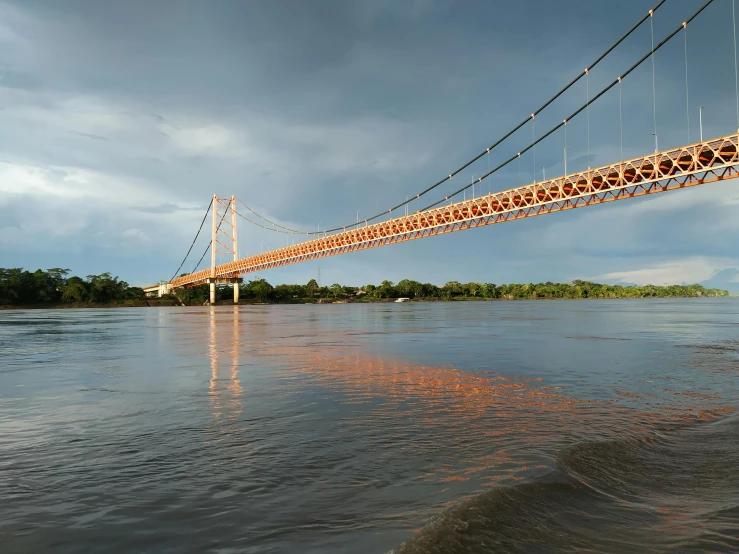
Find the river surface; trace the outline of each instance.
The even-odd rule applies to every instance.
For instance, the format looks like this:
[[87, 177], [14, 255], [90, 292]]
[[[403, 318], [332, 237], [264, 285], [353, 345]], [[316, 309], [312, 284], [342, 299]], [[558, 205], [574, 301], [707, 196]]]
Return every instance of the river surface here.
[[0, 553], [197, 553], [296, 553], [669, 552], [722, 552], [739, 550], [739, 327], [738, 299], [427, 303], [12, 311], [0, 312]]

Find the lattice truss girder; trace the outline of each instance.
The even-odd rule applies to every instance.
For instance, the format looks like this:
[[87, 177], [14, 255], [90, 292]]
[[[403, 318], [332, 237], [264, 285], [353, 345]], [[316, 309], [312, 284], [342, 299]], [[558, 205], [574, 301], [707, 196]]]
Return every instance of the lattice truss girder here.
[[[463, 201], [379, 223], [334, 234], [217, 266], [215, 275], [224, 276], [251, 273], [290, 264], [487, 225], [693, 186], [739, 177], [739, 133], [662, 152], [598, 168]], [[209, 269], [172, 280], [174, 287], [198, 284], [206, 281], [211, 274]]]

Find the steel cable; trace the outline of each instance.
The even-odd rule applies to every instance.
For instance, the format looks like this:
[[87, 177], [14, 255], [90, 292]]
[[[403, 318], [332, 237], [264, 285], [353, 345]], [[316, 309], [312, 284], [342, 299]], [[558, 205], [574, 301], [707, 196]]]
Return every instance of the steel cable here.
[[173, 276], [170, 281], [176, 277], [178, 272], [181, 270], [197, 240], [213, 204], [212, 198], [211, 201], [206, 211], [202, 221], [194, 239], [191, 244], [184, 259], [183, 260], [176, 271], [174, 272]]
[[[288, 234], [284, 231], [281, 231], [277, 229], [273, 229], [262, 225], [253, 221], [246, 217], [235, 209], [233, 209], [234, 213], [246, 221], [254, 225], [270, 231]], [[209, 251], [212, 246], [212, 240], [211, 240], [202, 255], [198, 263], [192, 271], [191, 273], [195, 273], [205, 258]], [[221, 225], [225, 218], [230, 208], [228, 208], [222, 217], [216, 230], [216, 234], [220, 229]], [[239, 201], [246, 206], [244, 203], [239, 200]], [[253, 210], [249, 210], [251, 211], [256, 214]]]
[[619, 78], [619, 113], [620, 135], [620, 159], [622, 160], [624, 159], [623, 154], [623, 120], [622, 99], [622, 95], [623, 83], [621, 78]]
[[[585, 75], [597, 65], [637, 29], [658, 9], [663, 5], [666, 0], [660, 0], [653, 8], [616, 41], [581, 73], [572, 80], [528, 117], [485, 150], [445, 177], [428, 188], [395, 206], [387, 210], [358, 222], [335, 228], [316, 232], [308, 232], [291, 229], [275, 223], [255, 211], [239, 199], [239, 202], [253, 214], [271, 225], [296, 234], [311, 236], [318, 236], [333, 232], [346, 230], [372, 221], [404, 206], [433, 190], [442, 184], [448, 181], [497, 147], [519, 130], [531, 120], [554, 102], [573, 86]], [[256, 225], [262, 226], [243, 218]], [[539, 142], [535, 140], [534, 145]], [[466, 190], [466, 187], [459, 190]]]
[[327, 230], [325, 233], [339, 231], [366, 223], [388, 214], [397, 209], [426, 194], [440, 185], [448, 181], [502, 143], [550, 105], [574, 85], [585, 75], [597, 65], [637, 29], [658, 9], [663, 5], [666, 0], [660, 0], [655, 6], [602, 54], [587, 68], [547, 101], [537, 110], [488, 148], [451, 173], [447, 176], [411, 198], [385, 211], [366, 219], [359, 223], [352, 223], [348, 225]]
[[688, 59], [688, 46], [687, 23], [682, 24], [684, 28], [684, 32], [685, 68], [686, 96], [686, 111], [687, 133], [687, 143], [690, 144], [690, 114], [689, 91]]
[[655, 153], [658, 152], [658, 141], [657, 126], [656, 103], [656, 94], [655, 73], [654, 44], [654, 40], [653, 17], [650, 17], [651, 38], [652, 50], [651, 54], [652, 76], [653, 107], [654, 128], [655, 146]]
[[210, 249], [212, 245], [212, 240], [211, 240], [205, 250], [200, 260], [191, 273], [195, 273], [205, 257]]
[[[302, 234], [307, 235], [315, 235], [322, 234], [325, 232], [309, 232], [301, 231], [285, 227], [270, 220], [264, 217], [255, 211], [238, 198], [236, 198], [246, 209], [264, 221], [276, 227], [283, 229], [292, 233]], [[247, 221], [251, 221], [244, 217]], [[256, 225], [260, 225], [253, 222]]]
[[592, 168], [591, 167], [591, 163], [590, 136], [590, 127], [589, 108], [590, 104], [589, 89], [589, 72], [587, 72], [586, 83], [586, 105], [587, 127], [587, 151], [588, 169]]
[[[560, 123], [519, 152], [503, 162], [478, 179], [477, 183], [491, 176], [517, 158], [520, 164], [521, 155], [533, 148], [587, 108], [632, 72], [669, 41], [686, 25], [698, 16], [714, 0], [708, 0], [682, 24], [634, 64], [618, 78]], [[306, 232], [293, 230], [275, 223], [262, 216], [247, 206], [243, 201], [239, 200], [248, 210], [256, 215], [262, 220], [292, 233], [311, 235], [316, 235], [345, 230], [378, 218], [399, 208], [432, 190], [450, 179], [489, 152], [521, 128], [533, 117], [529, 117], [490, 147], [445, 178], [420, 193], [385, 212], [378, 214], [359, 223], [353, 223], [345, 226], [319, 232]], [[666, 1], [662, 0], [643, 18], [636, 24], [581, 74], [572, 81], [534, 113], [534, 117], [570, 88], [583, 76], [622, 42]], [[424, 211], [432, 208], [473, 186], [474, 182], [459, 189], [450, 195], [420, 210]], [[250, 220], [238, 212], [235, 213], [252, 224], [276, 232], [282, 232], [275, 229], [268, 228]], [[212, 244], [211, 241], [193, 272], [197, 270]]]
[[[621, 83], [622, 80], [648, 59], [653, 53], [657, 51], [674, 37], [683, 28], [682, 24], [677, 28], [619, 77], [593, 97], [588, 103], [592, 104], [617, 84]], [[562, 122], [552, 128], [533, 143], [531, 144], [496, 167], [488, 174], [481, 177], [483, 179], [501, 169], [526, 152], [534, 147], [536, 143], [541, 142], [563, 126], [587, 108], [587, 105], [582, 106]], [[685, 24], [689, 23], [703, 11], [714, 0], [707, 0], [703, 5], [686, 20]], [[420, 210], [421, 212], [434, 207], [447, 200], [448, 196]], [[451, 197], [455, 196], [470, 186], [468, 185], [454, 192]]]
[[[262, 225], [248, 218], [236, 210], [234, 208], [234, 213], [249, 223], [256, 226], [266, 230], [278, 233], [283, 233], [287, 235], [292, 235], [298, 231], [292, 231], [288, 229], [283, 227], [283, 228], [288, 230], [275, 229]], [[298, 232], [301, 234], [309, 234], [305, 232]], [[314, 232], [310, 234], [318, 234]], [[320, 233], [323, 234], [323, 232]]]

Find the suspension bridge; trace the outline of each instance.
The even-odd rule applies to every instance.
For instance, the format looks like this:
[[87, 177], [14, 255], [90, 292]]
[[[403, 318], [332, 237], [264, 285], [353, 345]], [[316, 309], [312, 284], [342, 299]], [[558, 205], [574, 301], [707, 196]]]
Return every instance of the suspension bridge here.
[[[171, 279], [144, 289], [149, 293], [164, 294], [181, 287], [210, 284], [210, 302], [214, 303], [217, 283], [233, 283], [234, 301], [238, 302], [240, 276], [281, 266], [520, 219], [649, 195], [735, 178], [739, 176], [739, 133], [703, 140], [702, 131], [698, 142], [664, 150], [659, 150], [657, 137], [654, 53], [682, 32], [685, 37], [685, 70], [686, 98], [688, 93], [687, 26], [716, 0], [708, 0], [660, 42], [655, 45], [653, 19], [656, 12], [666, 1], [661, 0], [591, 64], [537, 110], [510, 131], [469, 161], [434, 184], [410, 198], [372, 217], [324, 231], [306, 232], [281, 225], [265, 217], [234, 196], [224, 198], [214, 195], [188, 252]], [[614, 88], [619, 88], [619, 116], [621, 112], [621, 88], [624, 81], [636, 68], [652, 60], [652, 100], [654, 104], [654, 151], [642, 156], [574, 173], [567, 173], [567, 125], [576, 117], [586, 114], [588, 132], [588, 162], [590, 158], [590, 106]], [[651, 26], [652, 46], [629, 68], [591, 97], [589, 89], [585, 103], [567, 117], [497, 166], [452, 193], [413, 213], [407, 213], [407, 206], [449, 182], [457, 175], [498, 148], [515, 133], [531, 122], [533, 130], [536, 117], [582, 79], [588, 80], [591, 70], [648, 20]], [[564, 133], [565, 175], [502, 191], [466, 198], [466, 191], [520, 158], [558, 130]], [[237, 224], [239, 219], [272, 232], [287, 235], [288, 246], [244, 258], [239, 258]], [[179, 274], [211, 214], [211, 240], [193, 271], [187, 274]], [[739, 74], [737, 68], [735, 0], [731, 0], [734, 32], [734, 65], [737, 111], [737, 129], [739, 129]], [[197, 270], [210, 251], [210, 268]], [[218, 257], [226, 255], [231, 261], [218, 264]], [[621, 148], [623, 152], [623, 123], [620, 117]], [[394, 217], [405, 206], [405, 215]]]

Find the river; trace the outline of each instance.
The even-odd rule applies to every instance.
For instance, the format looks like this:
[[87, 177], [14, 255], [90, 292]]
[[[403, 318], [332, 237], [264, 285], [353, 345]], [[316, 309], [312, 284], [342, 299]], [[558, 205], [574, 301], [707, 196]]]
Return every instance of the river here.
[[549, 552], [713, 552], [739, 549], [739, 318], [739, 299], [657, 299], [653, 300], [480, 302], [0, 311], [0, 553], [51, 552], [376, 553]]

